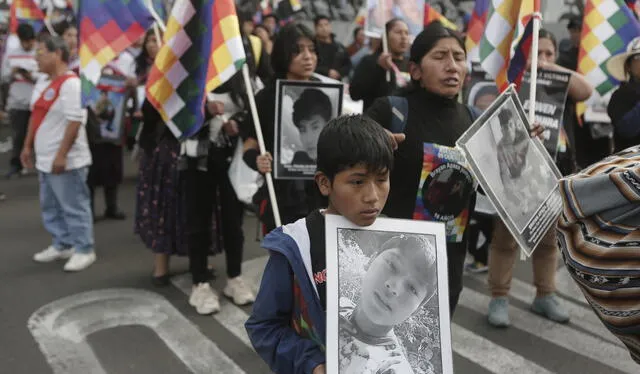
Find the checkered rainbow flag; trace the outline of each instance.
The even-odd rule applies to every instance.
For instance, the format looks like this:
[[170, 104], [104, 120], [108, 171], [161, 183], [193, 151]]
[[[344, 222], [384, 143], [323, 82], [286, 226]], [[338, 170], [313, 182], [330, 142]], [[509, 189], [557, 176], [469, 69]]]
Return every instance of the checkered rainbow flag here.
[[105, 66], [127, 48], [140, 38], [151, 25], [154, 20], [142, 0], [111, 0], [107, 1], [81, 0], [78, 14], [80, 47], [79, 45], [80, 74], [83, 84], [83, 102], [87, 102], [89, 92], [97, 83]]
[[585, 5], [583, 26], [578, 61], [578, 72], [586, 76], [588, 80], [596, 89], [599, 94], [604, 95], [616, 87], [620, 83], [607, 74], [606, 63], [609, 58], [626, 50], [627, 44], [634, 38], [640, 35], [640, 25], [629, 8], [623, 0], [587, 0]]
[[452, 30], [456, 30], [458, 29], [456, 25], [434, 9], [430, 4], [424, 4], [424, 27], [431, 23], [435, 21], [440, 22], [443, 26]]
[[19, 24], [27, 23], [31, 25], [37, 34], [44, 26], [44, 21], [45, 17], [44, 13], [33, 0], [13, 0], [10, 9], [10, 29], [11, 33], [16, 33]]
[[176, 2], [169, 18], [163, 44], [155, 60], [147, 82], [147, 98], [159, 112], [168, 127], [177, 138], [186, 138], [198, 132], [202, 126], [204, 118], [204, 103], [207, 93], [218, 87], [240, 70], [246, 59], [240, 32], [238, 20], [233, 0], [182, 0]]

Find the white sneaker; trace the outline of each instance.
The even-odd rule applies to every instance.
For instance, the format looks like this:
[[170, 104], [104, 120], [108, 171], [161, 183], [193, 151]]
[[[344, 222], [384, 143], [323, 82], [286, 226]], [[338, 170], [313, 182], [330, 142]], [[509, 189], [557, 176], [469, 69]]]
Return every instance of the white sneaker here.
[[218, 312], [220, 311], [220, 305], [218, 297], [211, 288], [209, 282], [205, 283], [201, 283], [193, 286], [191, 294], [189, 300], [190, 305], [196, 308], [197, 313], [202, 315], [206, 315]]
[[234, 278], [228, 279], [227, 283], [223, 291], [224, 295], [229, 298], [232, 299], [235, 304], [240, 306], [255, 302], [255, 296], [249, 288], [244, 282], [240, 275]]
[[64, 271], [74, 272], [81, 271], [87, 268], [91, 265], [96, 261], [96, 255], [93, 251], [89, 253], [74, 253], [64, 266]]
[[58, 250], [54, 246], [50, 246], [43, 251], [36, 253], [33, 257], [34, 261], [42, 263], [46, 263], [54, 261], [60, 259], [69, 259], [74, 253], [74, 249]]

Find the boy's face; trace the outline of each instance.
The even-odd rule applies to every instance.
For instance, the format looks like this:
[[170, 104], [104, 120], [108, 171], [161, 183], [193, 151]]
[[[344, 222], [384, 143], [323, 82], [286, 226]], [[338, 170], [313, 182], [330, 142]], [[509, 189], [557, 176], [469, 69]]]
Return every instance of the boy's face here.
[[389, 177], [389, 171], [379, 172], [371, 172], [362, 164], [345, 170], [336, 174], [332, 183], [322, 172], [317, 173], [315, 179], [322, 195], [328, 197], [329, 203], [327, 213], [341, 215], [353, 223], [360, 226], [369, 226], [373, 224], [385, 205], [390, 190]]
[[426, 275], [435, 270], [433, 266], [429, 265], [426, 255], [418, 248], [413, 250], [393, 248], [384, 251], [372, 261], [363, 281], [360, 305], [362, 312], [374, 323], [381, 326], [394, 326], [407, 320], [418, 308], [424, 300], [432, 286], [429, 281], [430, 277]]
[[307, 118], [300, 120], [299, 126], [300, 138], [304, 148], [311, 159], [316, 159], [317, 155], [317, 142], [326, 122], [320, 115], [314, 114]]

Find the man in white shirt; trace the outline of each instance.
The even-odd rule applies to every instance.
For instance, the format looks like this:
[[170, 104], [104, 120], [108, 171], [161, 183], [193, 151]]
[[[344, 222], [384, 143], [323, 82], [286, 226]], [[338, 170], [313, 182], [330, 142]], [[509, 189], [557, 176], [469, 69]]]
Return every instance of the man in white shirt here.
[[35, 33], [33, 27], [28, 24], [20, 24], [17, 30], [17, 43], [7, 43], [7, 48], [3, 59], [1, 75], [3, 81], [9, 88], [6, 106], [12, 126], [14, 135], [13, 153], [10, 162], [10, 170], [8, 177], [23, 170], [19, 156], [26, 136], [30, 115], [29, 106], [34, 86], [37, 64], [35, 60]]
[[20, 158], [25, 167], [33, 167], [33, 154], [35, 150], [35, 166], [39, 173], [41, 209], [44, 226], [53, 238], [52, 244], [46, 249], [34, 255], [34, 260], [38, 262], [49, 262], [59, 259], [69, 259], [64, 267], [64, 271], [80, 271], [91, 265], [97, 259], [94, 250], [93, 223], [89, 193], [86, 181], [89, 167], [92, 161], [83, 124], [83, 112], [81, 104], [81, 87], [80, 78], [68, 69], [69, 51], [63, 39], [58, 37], [52, 37], [39, 43], [37, 49], [37, 59], [40, 71], [47, 76], [41, 78], [36, 84], [31, 102], [32, 112], [28, 133]]

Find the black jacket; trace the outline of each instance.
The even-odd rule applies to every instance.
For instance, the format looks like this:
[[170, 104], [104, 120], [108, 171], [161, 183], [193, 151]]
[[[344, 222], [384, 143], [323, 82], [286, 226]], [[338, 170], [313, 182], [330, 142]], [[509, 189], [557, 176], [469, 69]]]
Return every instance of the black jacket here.
[[343, 45], [335, 40], [335, 36], [333, 34], [331, 43], [324, 43], [317, 40], [315, 41], [316, 48], [316, 52], [318, 59], [316, 72], [327, 77], [331, 69], [338, 71], [342, 77], [348, 77], [351, 69], [351, 61], [346, 49]]
[[[609, 102], [607, 110], [608, 114], [611, 119], [615, 130], [614, 135], [615, 151], [617, 152], [636, 145], [640, 144], [640, 135], [632, 136], [625, 136], [620, 133], [623, 127], [623, 119], [627, 114], [634, 115], [634, 113], [630, 113], [640, 101], [640, 82], [624, 82], [613, 94]], [[640, 122], [636, 125], [640, 128]]]
[[[364, 108], [365, 111], [372, 105], [375, 99], [389, 95], [397, 88], [395, 72], [390, 71], [390, 82], [386, 81], [386, 71], [377, 62], [381, 53], [378, 52], [364, 57], [356, 68], [352, 79], [349, 88], [351, 98], [355, 100], [363, 100]], [[394, 60], [400, 71], [408, 72], [408, 65], [407, 58], [403, 60]]]

